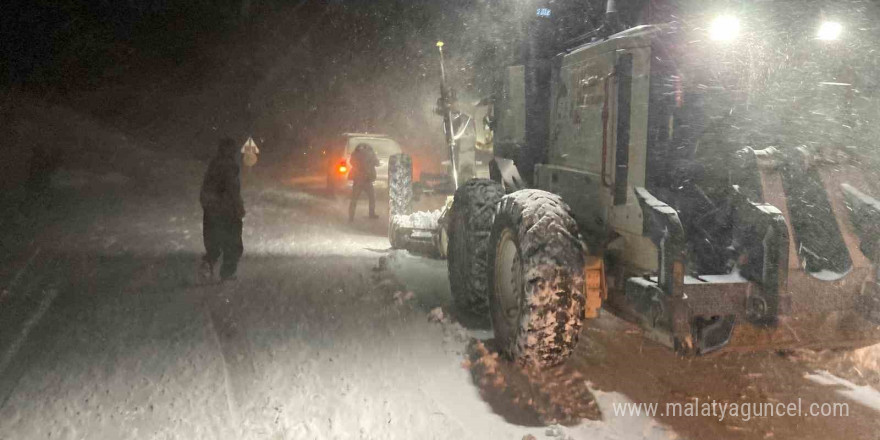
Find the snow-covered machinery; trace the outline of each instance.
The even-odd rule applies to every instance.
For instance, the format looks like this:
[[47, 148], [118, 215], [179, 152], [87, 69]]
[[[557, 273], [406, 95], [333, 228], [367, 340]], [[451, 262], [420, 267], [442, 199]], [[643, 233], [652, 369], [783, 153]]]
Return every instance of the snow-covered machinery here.
[[[447, 258], [449, 211], [453, 200], [452, 195], [461, 183], [477, 178], [489, 178], [489, 162], [492, 158], [492, 132], [488, 126], [491, 108], [485, 99], [471, 104], [461, 103], [457, 100], [455, 91], [447, 86], [445, 69], [442, 57], [443, 42], [439, 42], [441, 73], [440, 97], [435, 108], [435, 113], [442, 117], [448, 158], [444, 163], [448, 172], [445, 176], [422, 176], [422, 182], [414, 182], [412, 159], [407, 153], [390, 157], [388, 173], [390, 209], [389, 216], [389, 240], [393, 248], [406, 249], [412, 252], [437, 258]], [[431, 198], [422, 203], [424, 210], [414, 210], [414, 199]]]
[[[586, 38], [562, 50], [552, 44], [547, 29], [554, 28], [546, 12], [530, 19], [519, 64], [502, 68], [494, 108], [494, 155], [490, 179], [471, 179], [457, 187], [452, 205], [439, 216], [438, 225], [445, 225], [450, 283], [458, 307], [491, 318], [497, 344], [514, 360], [543, 367], [561, 362], [573, 351], [585, 319], [597, 317], [600, 307], [640, 325], [648, 337], [684, 354], [702, 354], [721, 349], [860, 346], [879, 342], [880, 292], [877, 282], [880, 239], [880, 203], [868, 194], [877, 194], [877, 181], [864, 173], [870, 160], [839, 113], [852, 99], [851, 84], [819, 80], [829, 72], [759, 68], [730, 41], [740, 28], [730, 16], [704, 27], [689, 25], [643, 25], [619, 31], [616, 11], [610, 1], [604, 25]], [[815, 98], [781, 109], [780, 100], [793, 93]], [[820, 51], [807, 46], [823, 42], [805, 38], [803, 44], [817, 66]], [[760, 52], [760, 43], [749, 41], [750, 58]], [[843, 129], [849, 137], [834, 137]]]
[[400, 154], [390, 157], [388, 176], [390, 209], [389, 214], [389, 240], [393, 248], [400, 249], [405, 249], [418, 254], [434, 257], [445, 258], [446, 254], [446, 237], [445, 216], [448, 206], [451, 202], [451, 197], [446, 198], [447, 202], [436, 209], [424, 211], [413, 211], [413, 197], [412, 160], [408, 154]]

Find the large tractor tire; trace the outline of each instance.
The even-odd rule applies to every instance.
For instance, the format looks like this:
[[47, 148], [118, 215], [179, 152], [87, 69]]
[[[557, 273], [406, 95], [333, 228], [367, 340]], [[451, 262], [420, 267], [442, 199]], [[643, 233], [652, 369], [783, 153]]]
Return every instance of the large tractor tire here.
[[489, 239], [497, 203], [504, 194], [501, 185], [488, 179], [473, 179], [462, 185], [455, 193], [453, 203], [449, 212], [447, 256], [450, 285], [455, 305], [459, 310], [483, 319], [488, 316], [488, 257]]
[[584, 290], [584, 251], [578, 236], [578, 229], [568, 207], [559, 196], [545, 191], [526, 189], [507, 195], [501, 201], [494, 220], [489, 253], [490, 312], [495, 338], [502, 351], [521, 364], [542, 367], [558, 364], [570, 355], [577, 342], [584, 316], [585, 299]]
[[389, 159], [388, 176], [389, 198], [389, 240], [392, 248], [399, 249], [405, 246], [405, 238], [398, 222], [400, 216], [412, 214], [413, 185], [412, 176], [412, 161], [410, 156], [404, 153], [392, 155]]

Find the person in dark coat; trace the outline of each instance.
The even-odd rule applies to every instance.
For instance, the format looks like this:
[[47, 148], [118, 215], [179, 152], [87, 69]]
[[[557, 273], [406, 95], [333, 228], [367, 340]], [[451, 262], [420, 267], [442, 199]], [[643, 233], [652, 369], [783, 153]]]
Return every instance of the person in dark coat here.
[[206, 253], [203, 258], [201, 273], [204, 278], [209, 279], [213, 276], [214, 266], [222, 255], [223, 259], [219, 274], [222, 280], [234, 279], [239, 260], [243, 252], [242, 235], [243, 218], [245, 214], [240, 188], [239, 167], [237, 160], [237, 149], [233, 140], [228, 137], [220, 141], [216, 154], [211, 161], [204, 177], [200, 195], [200, 202], [203, 209], [203, 236]]
[[370, 145], [361, 143], [357, 146], [351, 156], [350, 162], [351, 168], [349, 179], [353, 180], [353, 185], [351, 199], [349, 207], [349, 222], [353, 221], [356, 209], [357, 201], [361, 193], [366, 192], [369, 200], [369, 219], [377, 219], [378, 217], [375, 213], [375, 195], [373, 185], [377, 177], [376, 168], [379, 164], [379, 160], [374, 150]]

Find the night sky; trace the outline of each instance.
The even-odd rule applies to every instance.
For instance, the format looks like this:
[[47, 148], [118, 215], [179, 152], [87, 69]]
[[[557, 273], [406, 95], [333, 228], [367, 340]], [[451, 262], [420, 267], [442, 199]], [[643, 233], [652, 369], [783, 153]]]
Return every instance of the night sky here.
[[[392, 134], [412, 148], [430, 151], [442, 146], [441, 120], [431, 112], [439, 93], [439, 59], [434, 42], [444, 39], [451, 84], [469, 99], [478, 99], [491, 88], [491, 76], [485, 73], [497, 64], [498, 54], [512, 52], [523, 11], [548, 3], [544, 1], [462, 0], [315, 1], [237, 0], [195, 2], [188, 0], [75, 1], [16, 1], [4, 8], [0, 39], [5, 64], [0, 81], [5, 87], [26, 91], [43, 99], [58, 100], [163, 145], [185, 142], [199, 155], [220, 130], [237, 137], [254, 134], [270, 147], [267, 151], [301, 149], [344, 131], [371, 131]], [[605, 2], [581, 0], [566, 3], [578, 14], [561, 14], [572, 29], [588, 28], [597, 23]]]
[[[605, 2], [600, 0], [516, 0], [464, 0], [306, 1], [254, 0], [201, 1], [181, 0], [78, 1], [74, 0], [15, 1], [5, 6], [0, 29], [4, 67], [0, 81], [6, 89], [22, 90], [41, 99], [56, 100], [153, 141], [160, 149], [172, 145], [203, 156], [220, 134], [258, 137], [270, 152], [300, 150], [344, 131], [371, 131], [389, 133], [414, 150], [442, 151], [441, 119], [431, 112], [439, 94], [439, 59], [434, 42], [444, 40], [450, 80], [462, 99], [478, 100], [490, 92], [496, 67], [515, 60], [524, 20], [537, 7], [552, 6], [559, 42], [599, 25]], [[618, 3], [623, 20], [630, 24], [670, 17], [676, 20], [675, 9], [688, 1], [642, 0]], [[828, 2], [811, 1], [809, 6], [792, 11], [787, 2], [719, 2], [722, 7], [741, 11], [755, 5], [780, 4], [780, 10], [815, 15], [834, 10]], [[842, 8], [862, 17], [851, 27], [864, 31], [876, 28], [867, 13], [871, 2], [850, 1]], [[873, 55], [859, 61], [873, 66]]]
[[[300, 148], [330, 135], [353, 130], [389, 132], [411, 143], [428, 144], [442, 135], [426, 136], [439, 127], [439, 120], [430, 113], [438, 88], [439, 66], [434, 42], [439, 39], [450, 41], [450, 63], [463, 65], [460, 39], [474, 18], [467, 15], [474, 2], [391, 1], [383, 2], [304, 1], [292, 2], [262, 0], [211, 2], [168, 0], [117, 2], [83, 2], [71, 1], [21, 1], [6, 8], [2, 24], [3, 84], [52, 99], [57, 99], [138, 132], [160, 125], [163, 132], [141, 133], [156, 138], [169, 131], [201, 143], [210, 141], [204, 131], [250, 132], [272, 144]], [[465, 75], [452, 75], [457, 81], [472, 81]]]

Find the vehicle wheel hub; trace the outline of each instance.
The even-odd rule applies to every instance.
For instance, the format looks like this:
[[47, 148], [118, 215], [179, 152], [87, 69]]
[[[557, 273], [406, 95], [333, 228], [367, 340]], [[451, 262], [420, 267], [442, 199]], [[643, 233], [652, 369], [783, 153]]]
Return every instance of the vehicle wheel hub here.
[[502, 234], [498, 244], [495, 272], [495, 294], [498, 301], [499, 309], [503, 322], [495, 323], [497, 335], [504, 335], [505, 343], [513, 343], [515, 332], [518, 327], [521, 314], [521, 306], [520, 301], [522, 286], [522, 267], [519, 252], [513, 238], [513, 232], [507, 228]]

